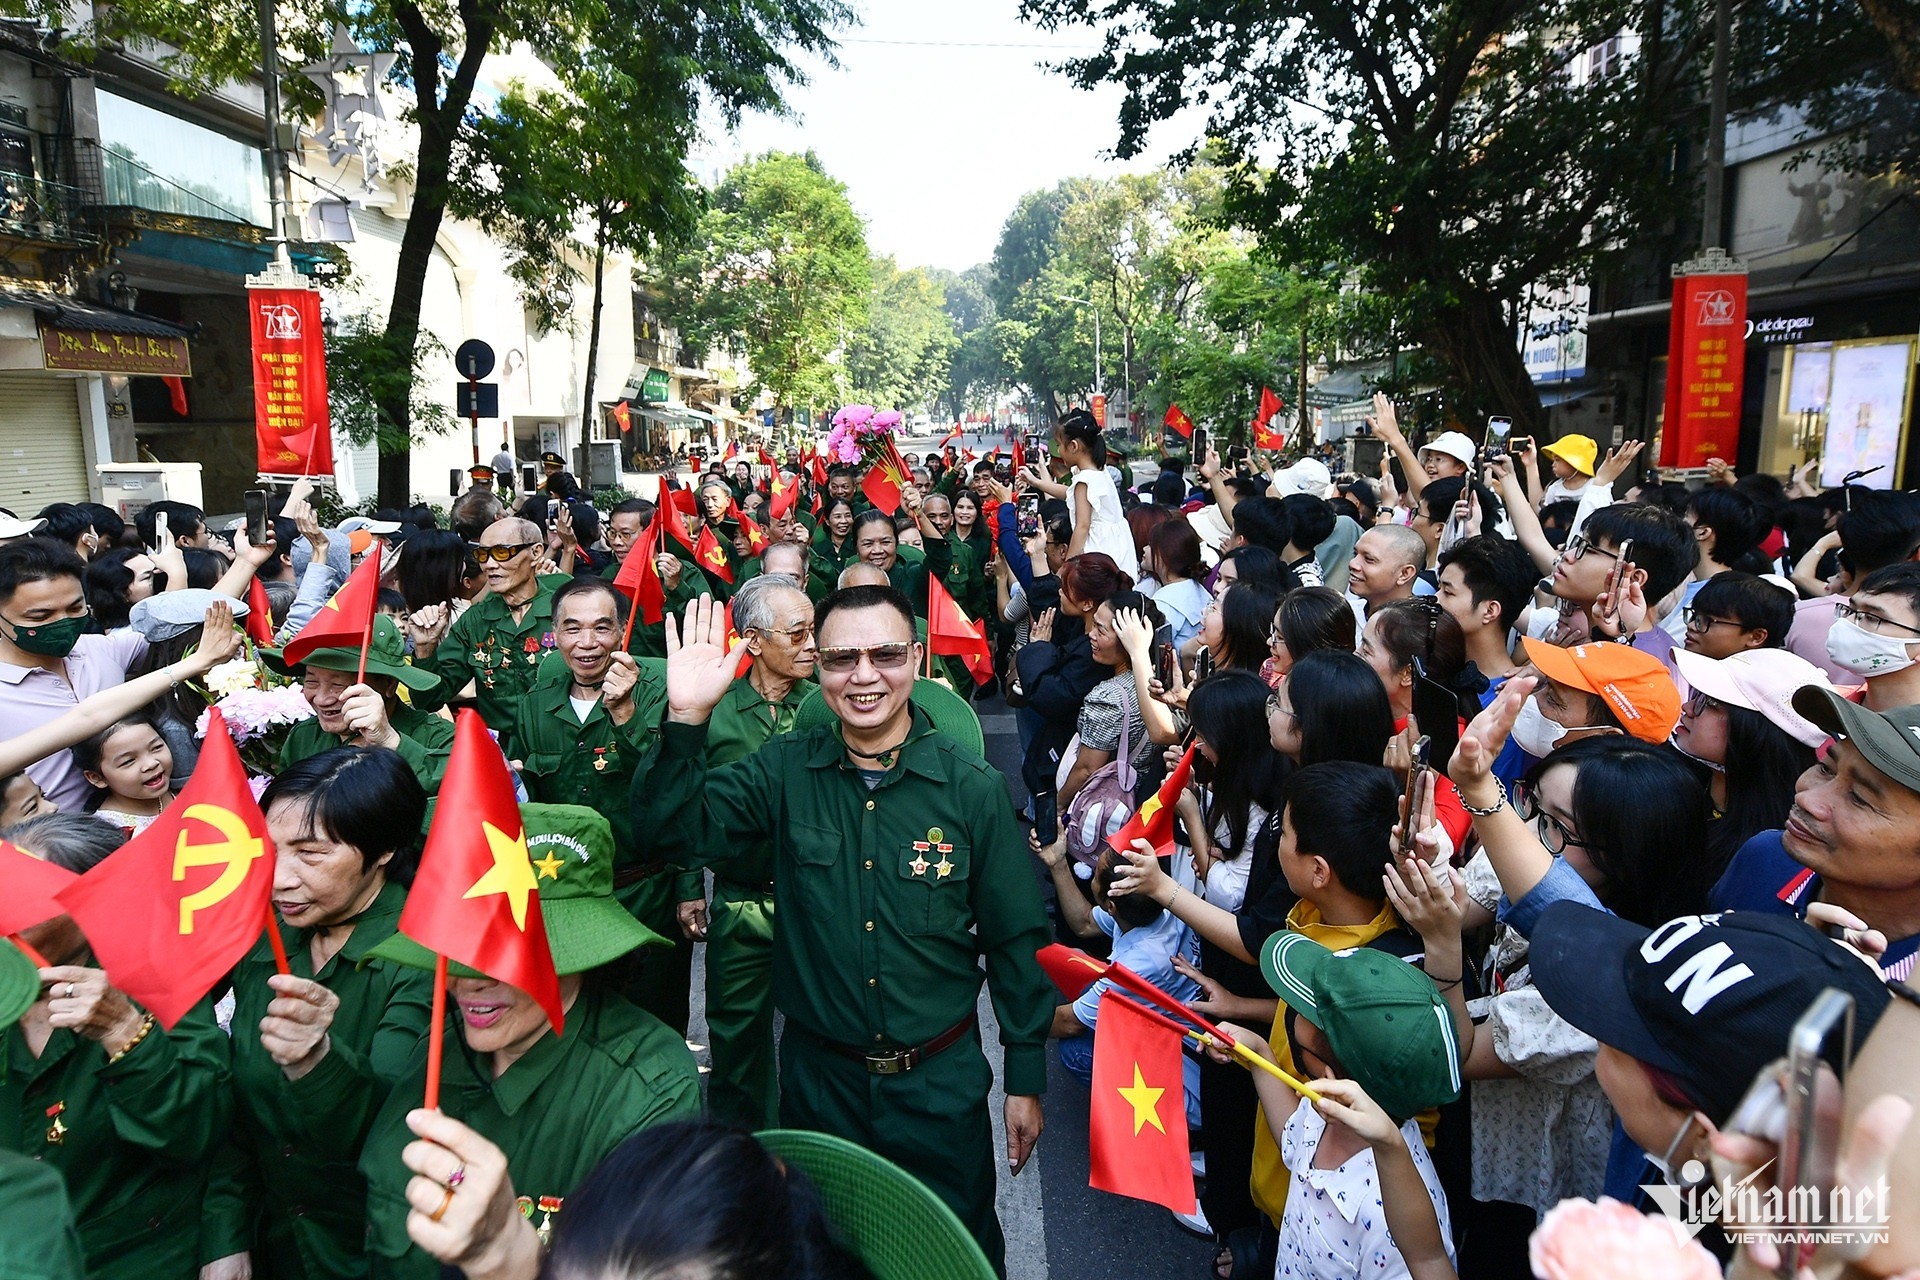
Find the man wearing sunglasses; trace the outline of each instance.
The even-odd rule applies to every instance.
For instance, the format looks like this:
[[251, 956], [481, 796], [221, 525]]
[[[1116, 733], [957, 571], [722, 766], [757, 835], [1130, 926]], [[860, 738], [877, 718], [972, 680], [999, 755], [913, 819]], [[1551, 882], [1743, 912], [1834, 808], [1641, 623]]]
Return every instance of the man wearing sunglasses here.
[[738, 654], [727, 646], [721, 608], [705, 598], [687, 611], [684, 635], [668, 626], [667, 718], [646, 793], [634, 796], [637, 827], [654, 833], [663, 857], [693, 865], [715, 862], [736, 850], [769, 841], [782, 919], [774, 940], [774, 999], [788, 1021], [780, 1056], [780, 1124], [841, 1135], [891, 1159], [919, 1177], [957, 1213], [997, 1268], [1003, 1270], [1004, 1242], [994, 1211], [995, 1182], [987, 1101], [992, 1080], [975, 1018], [982, 958], [1004, 1049], [1008, 1164], [1017, 1174], [1039, 1137], [1054, 993], [1033, 956], [1049, 935], [1035, 878], [1000, 773], [941, 733], [910, 702], [914, 681], [925, 660], [909, 602], [892, 587], [866, 586], [838, 590], [821, 601], [815, 622], [820, 687], [834, 724], [779, 736], [747, 758], [708, 771], [709, 719], [734, 685]]
[[489, 590], [450, 625], [446, 605], [428, 606], [406, 620], [416, 663], [441, 677], [439, 687], [415, 695], [415, 706], [430, 712], [471, 684], [477, 707], [489, 728], [511, 741], [521, 696], [534, 687], [541, 659], [556, 646], [553, 630], [552, 594], [570, 579], [564, 575], [538, 576], [536, 566], [544, 544], [540, 528], [529, 520], [509, 516], [489, 525], [474, 548]]

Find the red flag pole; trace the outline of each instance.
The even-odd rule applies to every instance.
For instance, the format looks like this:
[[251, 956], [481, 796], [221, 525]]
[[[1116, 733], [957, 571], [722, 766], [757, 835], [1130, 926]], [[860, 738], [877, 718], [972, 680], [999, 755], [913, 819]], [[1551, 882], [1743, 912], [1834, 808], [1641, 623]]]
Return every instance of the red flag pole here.
[[280, 933], [271, 898], [266, 903], [266, 925], [265, 930], [274, 957], [276, 972], [281, 975], [290, 975], [290, 965], [283, 938]]
[[53, 967], [50, 962], [24, 939], [22, 935], [16, 933], [8, 935], [8, 940], [18, 947], [37, 968], [46, 968]]
[[[632, 603], [624, 630], [621, 645], [621, 652], [630, 652], [630, 642], [633, 629], [635, 616], [639, 613], [640, 608], [637, 597]], [[636, 546], [629, 554], [636, 554], [645, 549]]]
[[437, 1110], [439, 1098], [443, 1047], [448, 968], [447, 957], [443, 954], [436, 954], [435, 970], [431, 1009], [425, 1087], [423, 1105], [427, 1110]]

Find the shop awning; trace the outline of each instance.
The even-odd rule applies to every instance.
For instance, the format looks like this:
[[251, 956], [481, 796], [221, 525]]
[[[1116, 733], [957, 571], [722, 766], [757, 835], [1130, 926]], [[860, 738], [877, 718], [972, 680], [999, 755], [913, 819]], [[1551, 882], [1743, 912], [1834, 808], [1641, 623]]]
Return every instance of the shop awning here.
[[160, 318], [63, 295], [36, 290], [0, 285], [0, 306], [32, 309], [49, 327], [159, 338], [185, 338], [191, 336], [192, 329]]

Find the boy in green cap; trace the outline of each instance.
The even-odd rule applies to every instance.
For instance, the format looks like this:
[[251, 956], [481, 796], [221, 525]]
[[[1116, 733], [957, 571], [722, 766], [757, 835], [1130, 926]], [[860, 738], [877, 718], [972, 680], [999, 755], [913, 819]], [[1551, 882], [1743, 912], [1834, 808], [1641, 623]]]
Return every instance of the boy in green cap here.
[[263, 660], [297, 679], [316, 716], [293, 726], [278, 758], [281, 769], [342, 745], [381, 747], [396, 751], [414, 772], [430, 797], [436, 793], [445, 772], [454, 735], [453, 723], [401, 701], [397, 691], [402, 686], [415, 693], [439, 688], [439, 676], [406, 663], [399, 629], [392, 618], [383, 614], [375, 617], [366, 663], [366, 682], [356, 683], [361, 653], [354, 647], [316, 649], [301, 663], [288, 666], [277, 650], [261, 650]]
[[[1294, 1063], [1312, 1080], [1321, 1100], [1298, 1098], [1275, 1075], [1253, 1073], [1268, 1124], [1291, 1176], [1280, 1233], [1279, 1276], [1340, 1280], [1359, 1275], [1452, 1276], [1452, 1247], [1446, 1198], [1414, 1117], [1421, 1111], [1455, 1100], [1461, 1089], [1459, 1051], [1450, 1011], [1431, 979], [1406, 961], [1365, 946], [1333, 951], [1296, 932], [1270, 937], [1261, 954], [1261, 971], [1284, 1005], [1282, 1023]], [[1273, 1061], [1273, 1049], [1256, 1033], [1225, 1023], [1223, 1031]]]
[[[629, 1134], [654, 1124], [699, 1113], [698, 1070], [682, 1036], [620, 995], [602, 971], [637, 947], [660, 945], [663, 940], [625, 911], [613, 897], [613, 838], [606, 818], [579, 806], [530, 804], [521, 806], [529, 859], [536, 872], [540, 907], [566, 1013], [564, 1035], [557, 1035], [532, 996], [458, 964], [449, 964], [448, 1012], [439, 1107], [502, 1149], [521, 1208], [545, 1236], [580, 1180]], [[407, 1117], [424, 1099], [425, 1045], [410, 1071], [397, 1083], [372, 1126], [359, 1162], [367, 1181], [368, 1250], [374, 1276], [435, 1277], [439, 1264], [411, 1243], [407, 1230], [409, 1172], [400, 1154], [414, 1136]], [[434, 954], [401, 933], [370, 949], [368, 958], [431, 970]], [[450, 1151], [438, 1181], [449, 1206], [461, 1192], [464, 1172]]]

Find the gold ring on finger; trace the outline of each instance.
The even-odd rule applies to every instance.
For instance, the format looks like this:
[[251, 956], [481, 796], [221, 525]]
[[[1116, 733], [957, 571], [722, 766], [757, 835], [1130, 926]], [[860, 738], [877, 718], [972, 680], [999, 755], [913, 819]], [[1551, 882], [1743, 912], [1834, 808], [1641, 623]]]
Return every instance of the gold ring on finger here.
[[443, 1199], [439, 1206], [428, 1215], [430, 1222], [439, 1223], [447, 1209], [451, 1205], [455, 1194], [452, 1188], [447, 1188], [444, 1192]]

